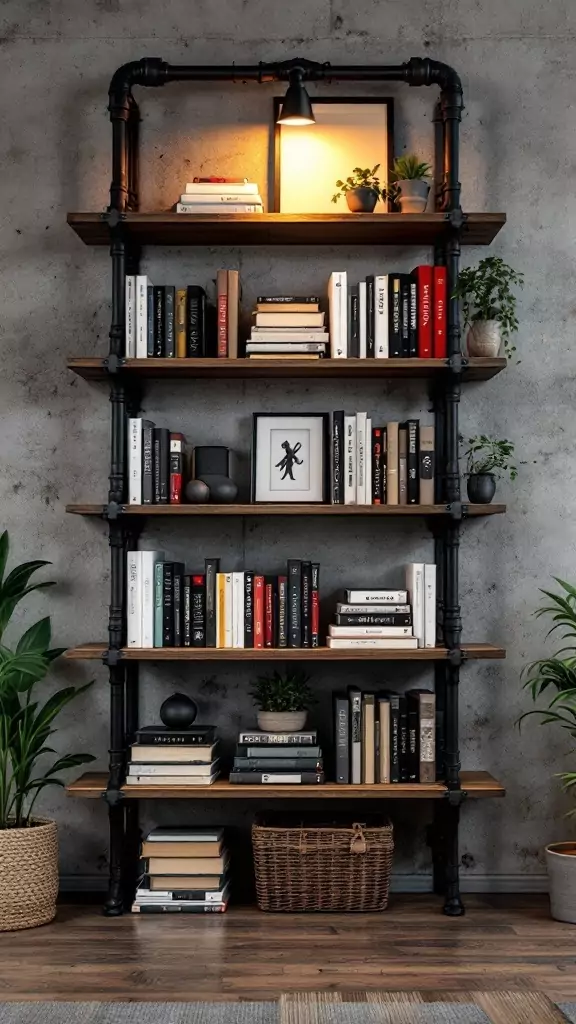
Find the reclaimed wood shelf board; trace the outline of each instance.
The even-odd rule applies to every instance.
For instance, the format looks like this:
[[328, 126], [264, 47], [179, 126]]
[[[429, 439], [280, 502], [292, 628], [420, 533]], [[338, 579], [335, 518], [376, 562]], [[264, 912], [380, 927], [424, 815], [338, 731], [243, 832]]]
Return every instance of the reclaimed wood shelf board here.
[[[312, 649], [294, 648], [262, 648], [258, 649], [222, 648], [181, 648], [121, 648], [121, 659], [129, 661], [330, 661], [392, 660], [397, 661], [440, 661], [448, 659], [449, 651], [444, 647], [395, 650], [371, 649], [334, 649], [322, 647]], [[465, 658], [472, 660], [500, 660], [506, 657], [505, 649], [488, 643], [469, 643], [460, 645]], [[64, 657], [70, 660], [101, 660], [108, 647], [105, 643], [88, 643], [67, 650]]]
[[[346, 516], [379, 518], [383, 517], [446, 516], [450, 515], [450, 506], [446, 504], [426, 505], [320, 505], [288, 504], [248, 504], [212, 505], [208, 504], [154, 505], [120, 505], [121, 515], [194, 517], [219, 516], [273, 517], [282, 516], [330, 516], [341, 517]], [[471, 504], [463, 504], [464, 517], [474, 517], [506, 513], [506, 504]], [[107, 506], [102, 503], [74, 503], [66, 505], [66, 512], [86, 516], [105, 516]]]

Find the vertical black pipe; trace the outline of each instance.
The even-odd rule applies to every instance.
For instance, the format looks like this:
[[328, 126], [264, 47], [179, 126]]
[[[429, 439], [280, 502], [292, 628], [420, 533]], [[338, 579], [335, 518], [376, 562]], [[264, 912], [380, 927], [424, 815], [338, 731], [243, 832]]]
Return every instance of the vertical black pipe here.
[[126, 390], [123, 383], [118, 378], [113, 378], [110, 387], [111, 417], [111, 460], [109, 482], [109, 501], [121, 504], [126, 500], [126, 455], [127, 435]]
[[138, 106], [134, 98], [130, 96], [129, 116], [127, 125], [128, 145], [128, 210], [137, 211], [139, 207], [139, 127], [140, 119]]
[[110, 700], [110, 729], [109, 776], [106, 797], [108, 802], [109, 822], [109, 885], [108, 894], [104, 907], [105, 915], [116, 916], [123, 912], [123, 871], [125, 830], [124, 811], [120, 790], [125, 775], [124, 693], [125, 689], [124, 670], [123, 665], [110, 665], [109, 670]]
[[110, 209], [120, 212], [125, 212], [129, 204], [129, 134], [128, 121], [130, 116], [131, 98], [129, 89], [127, 85], [110, 92], [109, 105], [110, 118], [112, 125], [112, 177], [110, 189]]
[[109, 815], [109, 881], [107, 897], [103, 908], [105, 916], [118, 916], [122, 914], [124, 909], [123, 876], [124, 820], [125, 812], [122, 803], [109, 803], [108, 811]]
[[459, 802], [445, 806], [443, 826], [443, 842], [445, 854], [444, 875], [445, 894], [444, 913], [448, 916], [461, 916], [466, 912], [460, 896], [459, 871], [459, 831], [460, 809]]
[[462, 90], [460, 84], [456, 86], [452, 83], [449, 87], [442, 90], [440, 101], [443, 124], [444, 158], [443, 162], [444, 168], [443, 202], [442, 206], [445, 211], [459, 210], [460, 206], [460, 196], [461, 188], [459, 180], [459, 129], [463, 104]]
[[[139, 825], [139, 800], [127, 800], [125, 807], [125, 831], [123, 887], [125, 899], [133, 900], [138, 878], [138, 869], [141, 837]], [[135, 739], [135, 733], [139, 725], [139, 664], [134, 662], [127, 662], [126, 667], [125, 730], [125, 746], [127, 751]]]

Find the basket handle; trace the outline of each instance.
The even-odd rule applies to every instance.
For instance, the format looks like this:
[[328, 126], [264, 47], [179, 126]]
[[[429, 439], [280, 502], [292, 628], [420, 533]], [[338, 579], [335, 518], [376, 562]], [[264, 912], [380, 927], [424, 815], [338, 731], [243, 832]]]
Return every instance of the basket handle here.
[[353, 828], [353, 834], [350, 845], [350, 852], [356, 854], [365, 854], [367, 851], [367, 843], [363, 831], [361, 823], [353, 823], [352, 830]]

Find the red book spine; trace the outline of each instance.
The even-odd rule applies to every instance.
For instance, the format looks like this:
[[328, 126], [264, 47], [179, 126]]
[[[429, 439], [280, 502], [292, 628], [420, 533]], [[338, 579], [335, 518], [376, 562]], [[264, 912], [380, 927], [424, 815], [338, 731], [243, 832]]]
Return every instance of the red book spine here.
[[447, 296], [446, 269], [443, 267], [433, 267], [434, 273], [433, 277], [434, 283], [433, 293], [434, 307], [434, 331], [433, 354], [434, 358], [446, 358], [447, 354], [446, 317]]
[[228, 273], [225, 269], [217, 271], [217, 324], [218, 358], [226, 358], [228, 354]]
[[211, 176], [207, 177], [193, 177], [193, 183], [225, 183], [244, 184], [246, 180], [245, 178], [240, 179], [231, 177], [226, 177]]
[[254, 576], [254, 648], [264, 648], [264, 643], [265, 602], [265, 581], [263, 576]]
[[171, 504], [178, 504], [182, 503], [183, 478], [184, 436], [180, 433], [170, 433], [170, 492], [169, 500]]
[[433, 272], [434, 268], [430, 265], [420, 265], [412, 271], [417, 283], [417, 357], [422, 358], [433, 358], [433, 319], [432, 315], [433, 307]]
[[265, 617], [264, 640], [264, 647], [273, 647], [273, 587], [271, 582], [265, 584]]
[[311, 644], [312, 648], [319, 648], [319, 643], [320, 608], [319, 603], [319, 573], [320, 567], [319, 563], [312, 563], [311, 568]]

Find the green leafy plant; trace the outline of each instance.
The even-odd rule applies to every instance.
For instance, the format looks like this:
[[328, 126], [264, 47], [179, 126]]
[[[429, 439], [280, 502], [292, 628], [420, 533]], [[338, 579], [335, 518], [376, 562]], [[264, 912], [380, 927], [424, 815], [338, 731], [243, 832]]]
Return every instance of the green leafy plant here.
[[39, 560], [22, 563], [5, 576], [9, 550], [9, 535], [6, 530], [0, 537], [0, 829], [33, 825], [32, 812], [37, 797], [44, 788], [51, 785], [64, 786], [59, 776], [62, 771], [95, 760], [89, 754], [73, 754], [56, 758], [45, 771], [37, 768], [37, 761], [45, 755], [52, 755], [56, 751], [47, 743], [54, 733], [53, 722], [63, 708], [92, 684], [77, 688], [67, 687], [56, 692], [42, 704], [33, 698], [34, 687], [45, 678], [52, 663], [62, 654], [64, 649], [51, 649], [51, 621], [48, 616], [26, 630], [13, 650], [3, 645], [3, 634], [18, 603], [32, 592], [54, 586], [53, 582], [30, 582], [34, 573], [51, 563]]
[[453, 297], [462, 300], [462, 311], [465, 324], [470, 325], [476, 321], [495, 320], [499, 322], [507, 356], [511, 358], [517, 347], [510, 343], [510, 338], [518, 329], [518, 321], [516, 315], [516, 298], [513, 289], [523, 287], [524, 275], [515, 271], [499, 257], [490, 256], [482, 259], [476, 268], [469, 267], [461, 270]]
[[363, 169], [359, 167], [354, 168], [351, 175], [345, 180], [337, 180], [335, 184], [339, 190], [332, 198], [332, 202], [336, 203], [340, 197], [345, 195], [348, 192], [358, 188], [367, 188], [376, 194], [378, 200], [384, 200], [386, 197], [386, 186], [380, 184], [380, 180], [376, 175], [381, 165], [377, 163], [372, 169], [368, 168]]
[[[549, 636], [557, 631], [562, 631], [561, 640], [569, 642], [551, 657], [534, 661], [524, 669], [522, 674], [524, 679], [523, 685], [530, 693], [535, 704], [547, 690], [547, 695], [548, 707], [534, 709], [523, 714], [518, 721], [519, 726], [525, 718], [535, 715], [541, 718], [541, 724], [555, 723], [567, 731], [572, 739], [576, 739], [576, 588], [560, 578], [552, 577], [561, 589], [560, 593], [541, 589], [547, 602], [534, 613], [537, 618], [545, 616], [550, 618], [552, 625], [547, 634]], [[576, 785], [576, 772], [558, 773], [568, 791]]]
[[516, 479], [518, 471], [512, 461], [515, 448], [514, 444], [507, 440], [498, 440], [485, 435], [480, 435], [468, 439], [468, 448], [464, 453], [467, 463], [466, 475], [493, 474], [504, 477], [508, 472], [512, 481]]
[[293, 712], [306, 710], [316, 700], [308, 684], [310, 678], [303, 670], [292, 670], [283, 675], [277, 671], [267, 675], [259, 676], [251, 688], [250, 693], [259, 710], [267, 712]]
[[397, 157], [394, 161], [390, 176], [391, 181], [396, 182], [406, 180], [421, 180], [432, 176], [432, 171], [429, 164], [421, 161], [417, 155], [413, 154]]

